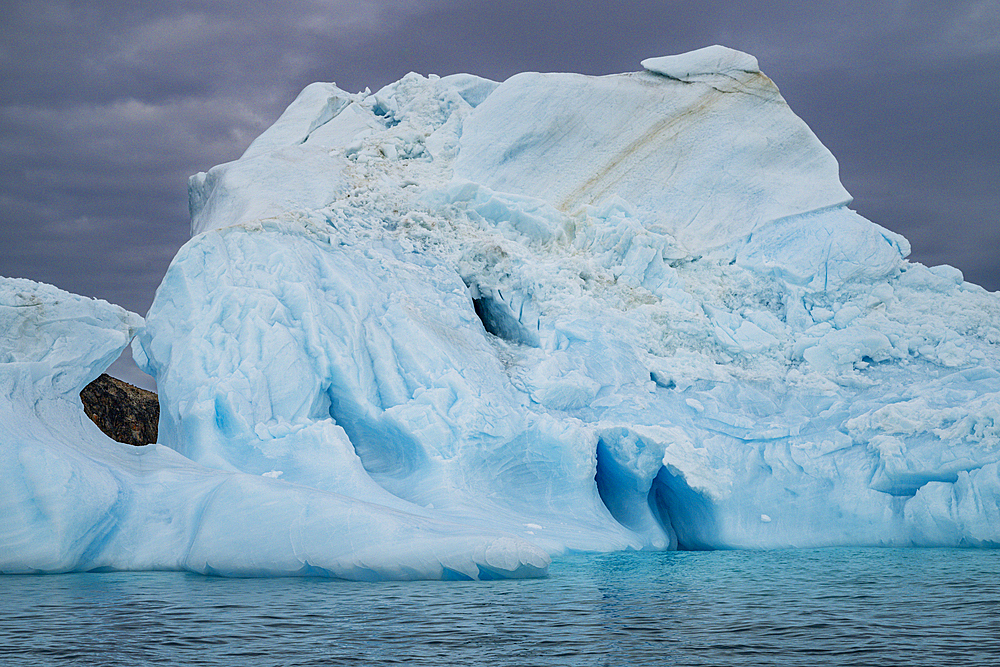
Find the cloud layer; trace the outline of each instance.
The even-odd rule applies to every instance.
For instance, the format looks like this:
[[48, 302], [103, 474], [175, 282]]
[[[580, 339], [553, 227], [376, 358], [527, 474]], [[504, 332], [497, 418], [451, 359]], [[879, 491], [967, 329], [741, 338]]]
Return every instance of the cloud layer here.
[[641, 59], [720, 43], [753, 53], [792, 105], [840, 160], [842, 178], [862, 214], [910, 238], [917, 262], [957, 265], [971, 281], [1000, 290], [1000, 142], [996, 125], [1000, 99], [1000, 7], [994, 1], [825, 3], [822, 8], [790, 2], [763, 2], [747, 8], [728, 2], [593, 2], [444, 0], [417, 2], [279, 0], [271, 3], [179, 0], [155, 3], [20, 0], [0, 8], [5, 31], [0, 40], [0, 273], [48, 282], [144, 313], [171, 257], [188, 236], [186, 176], [238, 156], [308, 82], [335, 81], [346, 90], [375, 89], [411, 71], [443, 74], [466, 71], [501, 80], [519, 71], [573, 71], [596, 74], [636, 70]]

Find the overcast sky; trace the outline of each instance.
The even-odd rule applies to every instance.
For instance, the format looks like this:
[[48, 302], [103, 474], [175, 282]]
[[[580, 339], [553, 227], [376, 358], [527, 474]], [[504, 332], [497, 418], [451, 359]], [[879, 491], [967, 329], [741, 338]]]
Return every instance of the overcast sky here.
[[308, 82], [333, 81], [346, 90], [376, 89], [411, 71], [441, 74], [467, 71], [500, 81], [523, 70], [602, 74], [639, 70], [639, 60], [719, 43], [754, 54], [790, 104], [839, 160], [842, 179], [861, 214], [911, 239], [913, 261], [957, 266], [970, 281], [1000, 291], [1000, 4], [995, 0], [740, 3], [704, 1], [618, 2], [415, 0], [411, 1], [199, 0], [64, 2], [57, 0], [6, 0], [0, 8], [0, 274], [48, 282], [73, 292], [99, 297], [144, 315], [171, 258], [188, 237], [186, 177], [239, 156]]

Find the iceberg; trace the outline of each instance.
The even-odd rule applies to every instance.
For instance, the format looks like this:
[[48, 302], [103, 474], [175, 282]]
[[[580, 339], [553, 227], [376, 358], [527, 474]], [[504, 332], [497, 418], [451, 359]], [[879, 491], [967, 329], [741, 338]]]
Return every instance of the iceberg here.
[[[236, 160], [191, 177], [191, 239], [176, 255], [145, 318], [20, 280], [3, 282], [4, 317], [19, 333], [4, 352], [4, 433], [0, 515], [16, 517], [0, 529], [0, 572], [170, 568], [234, 575], [319, 574], [357, 579], [543, 576], [551, 556], [575, 550], [765, 548], [855, 545], [1000, 546], [1000, 296], [964, 281], [958, 269], [910, 263], [908, 241], [851, 211], [835, 159], [790, 108], [752, 56], [715, 45], [692, 53], [644, 60], [642, 71], [608, 76], [524, 73], [499, 83], [466, 74], [441, 77], [412, 74], [376, 92], [346, 93], [332, 84], [313, 84]], [[114, 444], [87, 422], [75, 396], [133, 337], [132, 354], [160, 388], [159, 444], [136, 449]], [[19, 306], [38, 299], [47, 320]]]

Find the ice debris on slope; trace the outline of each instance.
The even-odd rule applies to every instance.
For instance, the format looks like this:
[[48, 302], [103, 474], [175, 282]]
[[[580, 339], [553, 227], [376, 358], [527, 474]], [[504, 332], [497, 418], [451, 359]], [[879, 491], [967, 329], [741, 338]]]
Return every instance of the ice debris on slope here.
[[[411, 74], [375, 93], [349, 94], [328, 83], [311, 85], [242, 158], [191, 178], [192, 238], [175, 257], [132, 349], [139, 364], [156, 377], [161, 397], [160, 443], [215, 474], [273, 483], [273, 507], [295, 502], [289, 488], [419, 522], [444, 522], [483, 534], [512, 533], [551, 554], [570, 549], [778, 547], [858, 544], [996, 546], [1000, 541], [1000, 300], [951, 269], [907, 262], [908, 242], [849, 210], [835, 161], [746, 54], [715, 48], [643, 63], [647, 71], [602, 77], [526, 73], [499, 84], [466, 74], [440, 78]], [[413, 546], [404, 536], [381, 543], [386, 560], [407, 569]], [[543, 563], [525, 542], [507, 553], [510, 571]]]

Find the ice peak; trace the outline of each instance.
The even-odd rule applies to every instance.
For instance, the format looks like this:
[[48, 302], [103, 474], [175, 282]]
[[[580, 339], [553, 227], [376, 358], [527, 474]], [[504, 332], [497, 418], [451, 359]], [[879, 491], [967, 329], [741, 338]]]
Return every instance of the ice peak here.
[[681, 54], [650, 58], [641, 61], [641, 65], [646, 70], [672, 78], [684, 81], [700, 76], [716, 74], [730, 75], [740, 73], [750, 73], [755, 74], [760, 72], [758, 61], [754, 56], [720, 45], [713, 45]]

